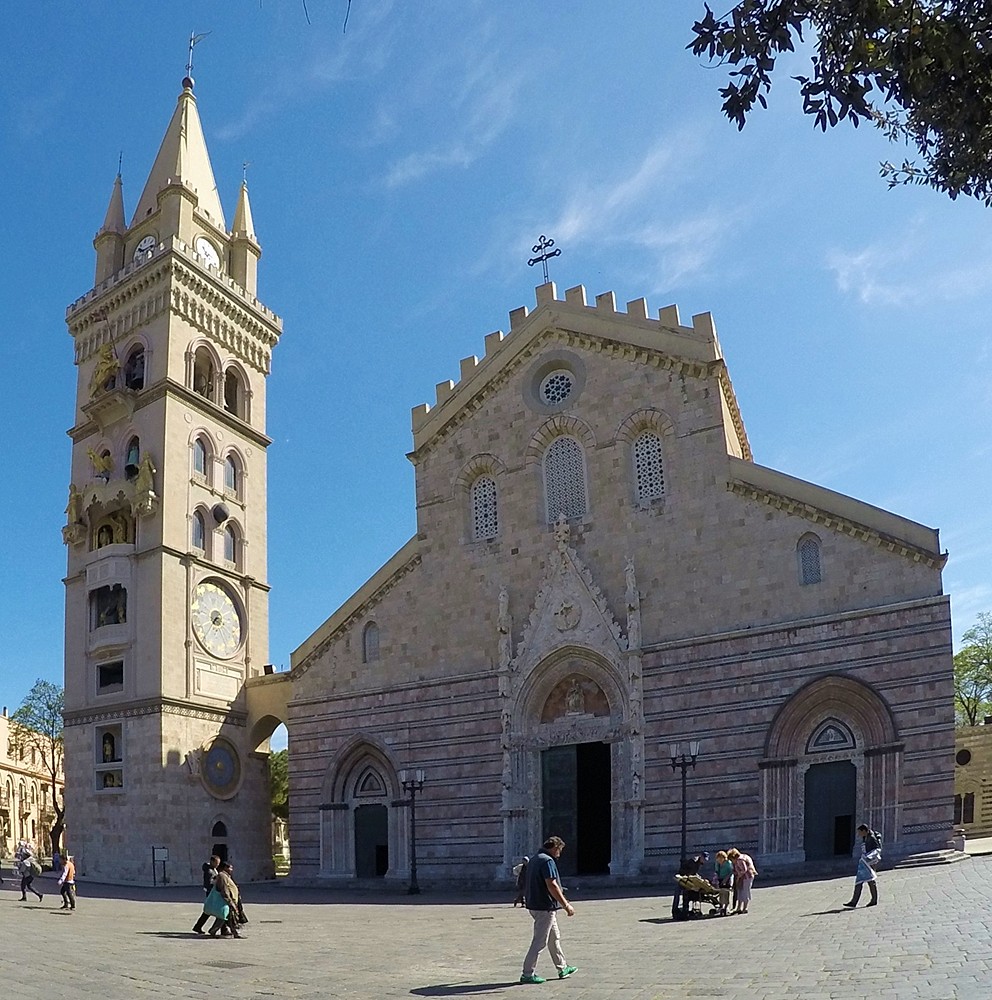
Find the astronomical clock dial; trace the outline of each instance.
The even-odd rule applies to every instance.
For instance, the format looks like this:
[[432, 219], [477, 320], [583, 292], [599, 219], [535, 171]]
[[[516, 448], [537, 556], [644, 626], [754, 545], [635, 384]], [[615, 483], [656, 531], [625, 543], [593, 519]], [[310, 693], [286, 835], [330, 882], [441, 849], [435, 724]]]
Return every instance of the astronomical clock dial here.
[[241, 617], [234, 600], [225, 588], [215, 582], [203, 582], [196, 587], [191, 605], [193, 630], [197, 638], [207, 652], [221, 658], [231, 658], [241, 645], [242, 629]]
[[220, 260], [218, 252], [212, 243], [203, 236], [195, 238], [194, 247], [195, 251], [207, 265], [219, 268], [220, 264]]
[[133, 256], [133, 263], [140, 263], [150, 258], [156, 245], [157, 241], [155, 235], [147, 235], [140, 240], [135, 249]]
[[224, 739], [217, 737], [204, 752], [201, 767], [201, 777], [210, 792], [220, 798], [230, 797], [237, 789], [240, 782], [241, 768], [239, 756], [236, 749]]

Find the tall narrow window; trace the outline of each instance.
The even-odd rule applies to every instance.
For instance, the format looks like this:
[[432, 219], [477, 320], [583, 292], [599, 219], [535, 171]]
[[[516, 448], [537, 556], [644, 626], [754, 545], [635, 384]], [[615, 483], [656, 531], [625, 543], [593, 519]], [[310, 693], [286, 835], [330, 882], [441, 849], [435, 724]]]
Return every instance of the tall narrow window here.
[[124, 383], [127, 388], [136, 391], [143, 389], [145, 374], [145, 355], [143, 347], [139, 346], [131, 351], [124, 367]]
[[638, 502], [645, 503], [662, 498], [665, 492], [665, 485], [662, 458], [662, 442], [658, 434], [653, 431], [645, 431], [636, 438], [633, 444], [634, 471], [637, 497]]
[[974, 823], [975, 792], [964, 793], [962, 816], [961, 823], [968, 824]]
[[816, 537], [808, 536], [800, 541], [798, 548], [800, 579], [801, 584], [806, 585], [820, 583], [822, 578], [821, 571], [820, 544]]
[[370, 663], [379, 660], [379, 628], [375, 622], [368, 622], [363, 631], [363, 662]]
[[547, 521], [552, 524], [561, 515], [571, 518], [584, 516], [587, 509], [583, 452], [580, 443], [571, 437], [561, 436], [552, 441], [545, 453], [544, 468]]
[[202, 439], [198, 438], [194, 441], [193, 448], [193, 469], [194, 475], [205, 479], [207, 468], [207, 449]]
[[236, 370], [229, 368], [224, 377], [224, 409], [235, 416], [243, 417], [243, 394], [241, 380]]
[[193, 548], [201, 550], [205, 550], [205, 542], [206, 534], [204, 517], [200, 511], [194, 511], [192, 518], [192, 537], [191, 539]]
[[200, 347], [195, 351], [193, 370], [193, 389], [196, 393], [209, 399], [213, 399], [214, 391], [214, 368], [212, 358], [209, 351], [204, 347]]
[[480, 540], [495, 538], [498, 533], [498, 501], [496, 484], [494, 479], [488, 476], [480, 476], [473, 484], [471, 490], [471, 504], [473, 528], [473, 539]]
[[237, 555], [237, 534], [233, 526], [229, 524], [224, 528], [224, 560], [232, 564], [236, 563]]
[[236, 460], [233, 456], [228, 455], [225, 461], [224, 480], [225, 490], [237, 495], [239, 490], [239, 482], [240, 478], [238, 465]]

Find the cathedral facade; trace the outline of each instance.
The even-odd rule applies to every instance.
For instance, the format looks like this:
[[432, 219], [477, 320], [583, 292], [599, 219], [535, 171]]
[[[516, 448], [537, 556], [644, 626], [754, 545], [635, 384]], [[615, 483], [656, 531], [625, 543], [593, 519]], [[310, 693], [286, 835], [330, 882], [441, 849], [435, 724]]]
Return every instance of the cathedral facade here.
[[262, 672], [268, 656], [265, 383], [282, 322], [256, 297], [257, 243], [246, 186], [241, 185], [233, 225], [228, 231], [201, 127], [191, 79], [187, 78], [131, 221], [126, 223], [121, 178], [117, 177], [103, 226], [95, 236], [95, 286], [66, 310], [78, 376], [66, 527], [65, 746], [68, 843], [84, 878], [113, 882], [199, 882], [201, 862], [212, 852], [237, 857], [242, 878], [259, 878], [272, 873], [266, 733], [249, 727], [244, 681]]
[[[712, 319], [705, 313], [684, 324], [673, 306], [652, 317], [643, 298], [618, 309], [611, 293], [588, 302], [581, 286], [559, 298], [553, 283], [538, 287], [536, 309], [510, 313], [510, 333], [488, 335], [484, 357], [462, 360], [460, 380], [437, 385], [436, 404], [412, 410], [417, 526], [416, 535], [295, 651], [283, 689], [288, 710], [293, 874], [323, 880], [410, 877], [410, 804], [403, 777], [423, 777], [415, 805], [419, 874], [426, 880], [501, 880], [550, 833], [570, 844], [562, 859], [566, 874], [665, 878], [677, 862], [681, 836], [681, 777], [671, 758], [694, 750], [685, 803], [688, 848], [738, 847], [779, 868], [850, 854], [861, 821], [883, 832], [889, 857], [944, 847], [952, 822], [954, 736], [949, 606], [941, 584], [942, 555], [936, 530], [755, 463]], [[249, 698], [264, 691], [265, 678], [249, 682]]]

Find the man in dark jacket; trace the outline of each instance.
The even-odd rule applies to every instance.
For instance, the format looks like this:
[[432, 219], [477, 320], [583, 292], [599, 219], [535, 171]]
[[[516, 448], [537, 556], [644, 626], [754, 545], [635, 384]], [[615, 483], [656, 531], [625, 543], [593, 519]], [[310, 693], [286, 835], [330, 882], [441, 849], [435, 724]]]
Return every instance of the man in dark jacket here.
[[578, 971], [576, 967], [567, 964], [560, 946], [560, 935], [556, 919], [556, 911], [563, 908], [567, 916], [573, 917], [575, 910], [565, 897], [560, 884], [556, 862], [565, 847], [564, 840], [552, 835], [544, 844], [540, 853], [530, 859], [527, 870], [527, 883], [525, 893], [526, 906], [534, 922], [532, 941], [524, 961], [520, 983], [540, 984], [546, 981], [535, 973], [539, 953], [547, 946], [558, 972], [558, 979], [564, 979]]
[[[212, 855], [207, 862], [202, 865], [202, 877], [205, 896], [211, 891], [218, 872], [218, 867], [220, 864], [220, 859], [217, 855]], [[209, 917], [204, 911], [193, 926], [193, 931], [198, 934], [204, 934], [204, 926]]]

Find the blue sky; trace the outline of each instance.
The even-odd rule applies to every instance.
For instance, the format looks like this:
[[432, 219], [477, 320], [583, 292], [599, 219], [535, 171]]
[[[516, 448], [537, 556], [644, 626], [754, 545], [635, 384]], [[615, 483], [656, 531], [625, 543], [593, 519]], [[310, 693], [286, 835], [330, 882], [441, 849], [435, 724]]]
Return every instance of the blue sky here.
[[347, 32], [342, 32], [346, 0], [309, 0], [310, 25], [296, 0], [145, 3], [8, 0], [5, 9], [5, 99], [0, 106], [0, 209], [6, 245], [0, 277], [0, 408], [5, 438], [0, 494], [5, 595], [0, 605], [0, 703], [16, 707], [37, 677], [61, 680], [65, 504], [75, 375], [63, 309], [93, 284], [92, 237], [102, 222], [121, 151], [126, 209], [132, 212], [180, 91], [189, 32], [212, 32], [196, 50], [195, 93], [229, 225], [246, 160], [256, 230], [263, 246], [259, 296], [286, 321], [268, 386], [271, 662], [288, 667], [290, 652], [415, 531], [409, 408], [434, 397], [434, 383], [457, 376], [459, 358], [483, 352], [483, 335], [508, 326], [507, 311], [532, 303], [540, 269], [526, 267], [531, 245], [545, 232], [564, 250], [551, 269], [559, 290], [582, 283], [590, 296], [613, 289], [620, 303], [646, 295], [651, 311], [675, 301], [684, 315], [712, 310], [757, 461], [941, 529], [956, 637], [992, 604], [990, 494], [992, 215], [979, 205], [916, 188], [888, 191], [876, 174], [879, 160], [904, 156], [870, 128], [818, 134], [801, 114], [791, 75], [806, 68], [805, 54], [780, 63], [770, 108], [739, 134], [718, 111], [722, 71], [702, 67], [684, 48], [701, 2], [401, 2], [354, 0]]

